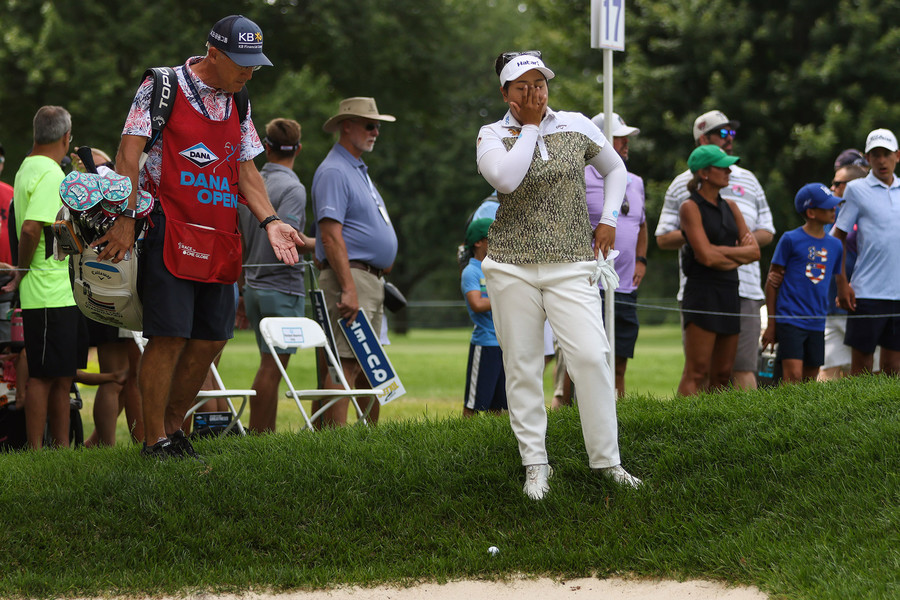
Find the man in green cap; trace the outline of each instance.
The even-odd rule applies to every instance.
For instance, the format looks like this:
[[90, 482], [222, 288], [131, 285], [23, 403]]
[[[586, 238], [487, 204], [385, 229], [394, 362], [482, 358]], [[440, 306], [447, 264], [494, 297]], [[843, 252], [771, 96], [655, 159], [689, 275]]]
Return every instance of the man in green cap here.
[[480, 411], [499, 412], [507, 409], [506, 387], [501, 350], [496, 335], [484, 275], [480, 264], [487, 254], [488, 244], [488, 231], [494, 219], [482, 218], [473, 220], [467, 228], [465, 239], [465, 249], [473, 254], [461, 274], [461, 289], [466, 301], [467, 309], [474, 324], [468, 357], [463, 416], [469, 417]]

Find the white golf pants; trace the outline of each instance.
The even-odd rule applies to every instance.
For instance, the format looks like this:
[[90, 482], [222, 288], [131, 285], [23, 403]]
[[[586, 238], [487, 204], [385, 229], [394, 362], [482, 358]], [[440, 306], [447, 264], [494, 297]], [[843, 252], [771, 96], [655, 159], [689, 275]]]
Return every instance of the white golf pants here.
[[486, 257], [482, 263], [496, 331], [503, 353], [508, 403], [511, 425], [518, 442], [523, 466], [548, 463], [545, 440], [547, 423], [542, 381], [544, 363], [543, 346], [544, 319], [548, 319], [566, 359], [567, 367], [577, 390], [582, 431], [591, 468], [601, 468], [619, 465], [615, 388], [607, 358], [610, 348], [604, 329], [599, 291], [589, 280], [595, 262], [516, 265], [498, 262]]

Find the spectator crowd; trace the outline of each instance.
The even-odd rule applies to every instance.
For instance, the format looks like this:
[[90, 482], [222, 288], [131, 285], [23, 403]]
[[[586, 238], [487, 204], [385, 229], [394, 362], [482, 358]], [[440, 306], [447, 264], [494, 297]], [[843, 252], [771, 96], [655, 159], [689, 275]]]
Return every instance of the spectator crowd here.
[[[116, 155], [74, 148], [72, 118], [63, 106], [41, 106], [34, 115], [32, 148], [15, 174], [13, 186], [0, 182], [0, 339], [3, 343], [3, 377], [24, 417], [27, 446], [70, 445], [72, 389], [78, 381], [100, 385], [94, 405], [95, 430], [86, 445], [114, 444], [117, 415], [125, 411], [129, 431], [147, 458], [200, 457], [191, 445], [189, 412], [237, 324], [255, 329], [259, 355], [248, 429], [258, 433], [275, 431], [281, 366], [287, 366], [292, 351], [271, 355], [259, 329], [263, 317], [302, 316], [307, 312], [305, 253], [313, 255], [325, 310], [346, 381], [367, 388], [365, 370], [338, 329], [363, 315], [377, 332], [384, 328], [384, 276], [395, 263], [399, 245], [388, 208], [362, 156], [374, 150], [383, 124], [397, 120], [379, 110], [373, 97], [346, 97], [322, 126], [336, 141], [314, 173], [309, 194], [293, 170], [302, 148], [300, 123], [287, 117], [268, 120], [260, 140], [246, 87], [259, 67], [269, 66], [258, 25], [235, 14], [215, 23], [208, 36], [206, 53], [145, 78], [134, 95]], [[627, 364], [639, 350], [638, 293], [651, 269], [644, 179], [628, 169], [629, 140], [641, 133], [618, 114], [587, 116], [548, 108], [549, 82], [554, 76], [537, 51], [502, 53], [495, 65], [507, 114], [477, 134], [477, 169], [495, 191], [466, 221], [459, 252], [461, 292], [474, 325], [468, 357], [462, 414], [508, 411], [526, 470], [525, 494], [542, 499], [551, 475], [544, 446], [546, 419], [540, 376], [555, 339], [558, 384], [552, 407], [579, 402], [591, 467], [620, 484], [637, 487], [641, 481], [621, 468], [616, 437], [615, 399], [624, 395]], [[798, 189], [793, 203], [803, 226], [778, 235], [763, 185], [752, 171], [753, 159], [735, 154], [740, 122], [711, 109], [694, 119], [686, 171], [676, 174], [666, 192], [654, 235], [659, 249], [672, 251], [677, 266], [684, 364], [677, 390], [682, 396], [728, 387], [755, 389], [760, 351], [775, 347], [783, 382], [824, 379], [879, 370], [895, 375], [900, 367], [900, 263], [892, 257], [892, 235], [900, 218], [900, 183], [895, 176], [900, 150], [893, 131], [875, 128], [864, 140], [863, 151], [848, 149], [836, 156], [831, 184], [811, 182]], [[107, 207], [97, 239], [74, 241], [94, 252], [99, 263], [137, 265], [143, 316], [141, 334], [85, 318], [73, 295], [73, 276], [57, 241], [73, 220], [63, 197], [67, 163], [77, 171], [128, 178], [132, 191], [119, 207]], [[348, 422], [346, 398], [327, 409], [318, 426], [339, 426]], [[166, 80], [174, 101], [159, 125], [158, 87]], [[613, 341], [607, 344], [604, 303], [614, 302]], [[89, 346], [96, 347], [101, 374], [84, 372]], [[760, 248], [776, 243], [769, 271], [761, 273]], [[341, 387], [323, 362], [319, 382], [324, 389]], [[139, 215], [141, 193], [155, 201], [147, 215]], [[258, 171], [253, 159], [264, 152], [266, 165]], [[227, 408], [212, 400], [206, 411]], [[0, 145], [0, 174], [7, 157]], [[369, 421], [379, 420], [376, 402]]]

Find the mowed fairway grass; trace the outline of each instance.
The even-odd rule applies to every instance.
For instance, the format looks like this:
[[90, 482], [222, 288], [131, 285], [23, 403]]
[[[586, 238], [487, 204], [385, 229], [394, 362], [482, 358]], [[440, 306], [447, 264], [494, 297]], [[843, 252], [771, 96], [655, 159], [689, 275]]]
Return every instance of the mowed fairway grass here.
[[[403, 335], [392, 333], [390, 345], [386, 350], [406, 389], [407, 394], [382, 408], [382, 420], [428, 419], [461, 414], [470, 329], [454, 329], [414, 329]], [[680, 330], [677, 324], [641, 327], [634, 358], [630, 361], [626, 375], [627, 393], [659, 397], [671, 397], [677, 387], [683, 365]], [[252, 331], [238, 330], [223, 352], [219, 366], [220, 373], [226, 386], [236, 389], [250, 388], [259, 362], [259, 354]], [[312, 351], [302, 351], [291, 359], [288, 372], [295, 387], [315, 388], [315, 360]], [[291, 431], [303, 427], [303, 420], [293, 401], [284, 397], [287, 387], [282, 381], [279, 406], [278, 431]], [[82, 412], [86, 438], [94, 427], [92, 412], [94, 389], [86, 386], [83, 390], [85, 406]], [[545, 396], [548, 404], [552, 395], [552, 381], [554, 362], [544, 372]], [[124, 417], [120, 417], [117, 441], [122, 444], [127, 439]], [[98, 370], [94, 360], [88, 370]], [[242, 422], [249, 423], [246, 414]]]

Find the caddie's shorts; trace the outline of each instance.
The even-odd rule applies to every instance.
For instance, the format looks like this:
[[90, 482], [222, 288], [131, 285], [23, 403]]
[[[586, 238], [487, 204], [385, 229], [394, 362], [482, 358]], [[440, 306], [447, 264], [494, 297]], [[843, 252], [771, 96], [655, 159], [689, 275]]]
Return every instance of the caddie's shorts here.
[[173, 276], [164, 264], [163, 249], [165, 226], [165, 216], [161, 213], [153, 213], [153, 226], [144, 240], [140, 256], [139, 291], [143, 305], [143, 336], [148, 338], [153, 336], [174, 337], [212, 341], [223, 341], [232, 338], [235, 318], [235, 284], [205, 283], [183, 279]]

